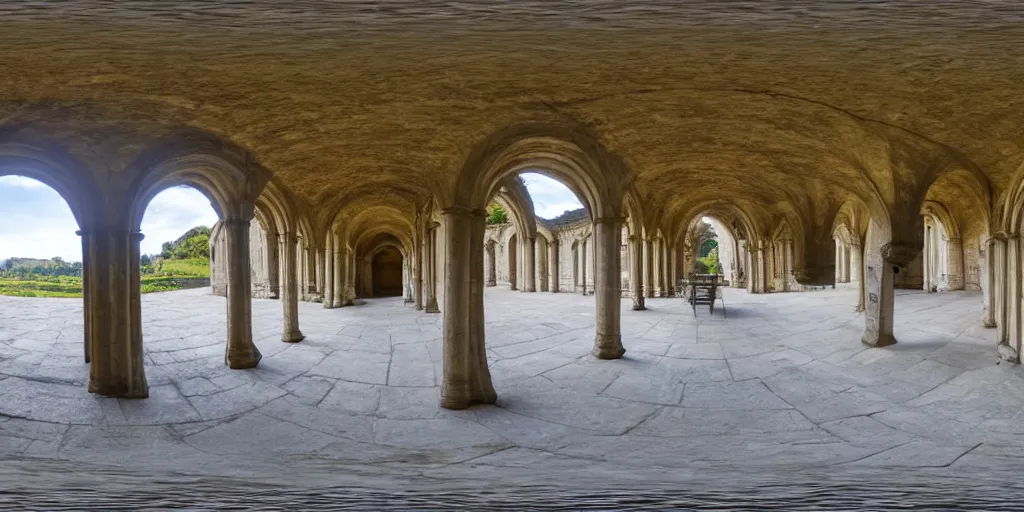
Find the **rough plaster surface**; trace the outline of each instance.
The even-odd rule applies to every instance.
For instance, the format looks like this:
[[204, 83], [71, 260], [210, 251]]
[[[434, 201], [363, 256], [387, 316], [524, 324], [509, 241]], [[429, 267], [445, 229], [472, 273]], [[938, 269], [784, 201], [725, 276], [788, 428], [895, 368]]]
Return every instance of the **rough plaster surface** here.
[[[545, 471], [572, 471], [580, 480], [622, 473], [624, 479], [654, 472], [666, 479], [683, 478], [697, 468], [782, 468], [1009, 467], [1021, 464], [1019, 415], [1024, 408], [1024, 378], [1018, 365], [997, 365], [988, 332], [979, 327], [977, 293], [901, 293], [896, 300], [898, 346], [871, 350], [859, 342], [864, 320], [851, 310], [856, 294], [845, 290], [757, 296], [727, 288], [728, 319], [701, 310], [696, 319], [679, 299], [647, 299], [648, 311], [630, 312], [630, 300], [622, 300], [624, 359], [604, 362], [590, 357], [594, 298], [570, 294], [528, 294], [489, 288], [486, 292], [488, 355], [499, 404], [452, 412], [437, 407], [441, 351], [439, 317], [417, 312], [397, 299], [370, 300], [363, 306], [326, 310], [314, 304], [300, 304], [306, 340], [294, 345], [279, 342], [280, 309], [276, 301], [254, 299], [254, 338], [264, 357], [258, 369], [234, 372], [223, 365], [224, 299], [195, 290], [144, 295], [146, 367], [151, 393], [148, 400], [98, 398], [84, 391], [86, 368], [81, 359], [81, 304], [75, 300], [0, 297], [0, 450], [4, 457], [33, 457], [94, 463], [131, 469], [275, 479], [312, 485], [317, 471], [335, 470], [320, 477], [337, 483], [341, 473], [456, 475], [472, 473], [476, 478], [525, 478]], [[310, 469], [310, 473], [280, 471], [282, 463]]]

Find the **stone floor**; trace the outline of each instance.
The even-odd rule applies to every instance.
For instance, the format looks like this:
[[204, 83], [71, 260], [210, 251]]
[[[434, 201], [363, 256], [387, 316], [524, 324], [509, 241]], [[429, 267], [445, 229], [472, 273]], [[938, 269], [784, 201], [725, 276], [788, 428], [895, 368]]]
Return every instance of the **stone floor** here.
[[100, 399], [85, 392], [87, 366], [83, 364], [81, 304], [79, 300], [0, 297], [0, 456], [11, 461], [68, 462], [134, 469], [274, 480], [335, 481], [343, 475], [417, 475], [435, 478], [539, 478], [547, 471], [606, 477], [679, 479], [703, 470], [737, 468], [878, 468], [883, 467], [1020, 468], [1024, 460], [1024, 372], [1018, 365], [998, 365], [992, 331], [981, 328], [980, 294], [901, 292], [896, 302], [897, 346], [870, 350], [859, 342], [864, 319], [853, 311], [854, 295], [847, 290], [753, 296], [730, 288], [725, 295], [728, 317], [701, 309], [696, 318], [680, 299], [648, 299], [649, 311], [633, 312], [623, 300], [624, 360], [602, 361], [591, 358], [595, 298], [575, 295], [486, 290], [487, 343], [499, 405], [452, 412], [437, 408], [441, 352], [441, 316], [418, 313], [399, 299], [374, 299], [354, 307], [326, 311], [316, 304], [300, 303], [301, 326], [308, 339], [296, 345], [279, 342], [280, 302], [254, 299], [254, 335], [264, 358], [257, 370], [233, 371], [223, 366], [224, 299], [196, 290], [145, 295], [142, 300], [149, 400]]

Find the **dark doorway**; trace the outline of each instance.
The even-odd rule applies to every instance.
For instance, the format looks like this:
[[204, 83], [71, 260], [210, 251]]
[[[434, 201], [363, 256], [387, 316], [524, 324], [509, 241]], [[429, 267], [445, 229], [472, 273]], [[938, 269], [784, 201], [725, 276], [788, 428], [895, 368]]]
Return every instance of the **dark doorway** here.
[[403, 292], [403, 256], [398, 250], [392, 247], [385, 247], [374, 256], [372, 264], [373, 280], [373, 296], [401, 296]]

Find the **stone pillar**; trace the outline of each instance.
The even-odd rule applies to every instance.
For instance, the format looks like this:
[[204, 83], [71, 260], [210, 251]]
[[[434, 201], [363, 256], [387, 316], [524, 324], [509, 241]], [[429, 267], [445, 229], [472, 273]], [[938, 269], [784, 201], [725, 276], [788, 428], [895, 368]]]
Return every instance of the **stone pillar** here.
[[936, 284], [933, 280], [935, 262], [933, 258], [933, 249], [932, 230], [927, 224], [924, 228], [924, 244], [922, 257], [923, 277], [923, 283], [922, 288], [928, 293], [932, 293]]
[[995, 261], [996, 243], [995, 238], [991, 237], [986, 240], [985, 261], [985, 270], [984, 274], [985, 284], [985, 289], [984, 300], [985, 304], [983, 320], [983, 326], [986, 328], [996, 328], [996, 311], [995, 290], [997, 281]]
[[858, 283], [858, 302], [855, 309], [856, 313], [865, 311], [866, 290], [865, 284], [865, 280], [863, 276], [863, 246], [859, 244], [852, 244], [850, 248], [851, 260], [851, 279]]
[[427, 270], [428, 282], [426, 287], [428, 296], [427, 299], [426, 312], [431, 314], [440, 313], [439, 306], [436, 295], [436, 283], [437, 279], [436, 274], [436, 227], [430, 225], [427, 230], [427, 240], [425, 264]]
[[312, 245], [306, 242], [304, 252], [306, 272], [306, 281], [305, 285], [307, 294], [316, 294], [316, 265], [315, 250]]
[[329, 230], [326, 236], [323, 254], [323, 266], [324, 270], [323, 277], [322, 292], [323, 308], [334, 308], [334, 288], [335, 279], [334, 275], [336, 271], [335, 267], [334, 248], [334, 237], [333, 232]]
[[325, 290], [326, 259], [324, 256], [324, 252], [319, 248], [313, 248], [309, 249], [314, 252], [313, 256], [316, 267], [315, 278], [316, 293], [317, 293], [321, 302], [323, 302]]
[[962, 240], [958, 238], [951, 238], [947, 240], [947, 257], [948, 265], [947, 282], [949, 290], [963, 290], [965, 278]]
[[298, 310], [299, 288], [299, 278], [297, 261], [298, 239], [294, 232], [287, 232], [282, 235], [283, 243], [284, 264], [283, 309], [283, 328], [282, 341], [291, 343], [300, 341], [305, 338], [299, 327]]
[[596, 333], [594, 351], [595, 356], [601, 359], [619, 359], [625, 352], [621, 340], [620, 320], [621, 286], [620, 256], [622, 223], [624, 218], [599, 218], [594, 220], [594, 249], [596, 253], [595, 285], [596, 319]]
[[630, 235], [628, 240], [629, 246], [630, 272], [630, 282], [632, 290], [632, 309], [639, 311], [646, 310], [643, 289], [643, 241], [638, 235]]
[[528, 236], [523, 238], [524, 267], [523, 292], [536, 292], [536, 238]]
[[535, 273], [537, 282], [537, 291], [544, 292], [549, 291], [549, 283], [547, 278], [546, 249], [545, 251], [546, 242], [544, 243], [535, 243], [535, 261], [536, 269]]
[[251, 292], [251, 281], [249, 235], [250, 219], [242, 218], [230, 218], [223, 221], [227, 238], [228, 252], [227, 322], [228, 338], [225, 361], [231, 369], [244, 369], [256, 367], [262, 357], [252, 339]]
[[549, 288], [552, 293], [558, 293], [559, 291], [560, 278], [559, 273], [559, 241], [556, 237], [548, 244], [549, 252], [549, 261], [548, 261], [550, 269], [549, 284]]
[[127, 398], [148, 398], [148, 386], [144, 372], [141, 327], [141, 304], [140, 243], [143, 237], [140, 233], [131, 233], [125, 230], [84, 230], [79, 232], [83, 239], [83, 283], [88, 282], [88, 289], [83, 285], [83, 302], [88, 304], [85, 337], [89, 344], [91, 361], [88, 391], [99, 395]]
[[[346, 259], [346, 276], [342, 306], [352, 306], [356, 297], [355, 284], [357, 263], [355, 251], [346, 247], [343, 254]], [[367, 269], [368, 275], [372, 275], [372, 259], [367, 262]]]
[[643, 240], [643, 278], [644, 294], [647, 298], [651, 298], [655, 297], [654, 277], [654, 270], [655, 266], [654, 259], [654, 240], [649, 237]]
[[91, 318], [93, 314], [91, 296], [91, 287], [93, 277], [90, 270], [91, 247], [92, 239], [88, 231], [80, 230], [75, 232], [81, 238], [82, 250], [82, 285], [83, 307], [83, 334], [84, 362], [88, 365], [91, 361], [92, 333], [91, 330]]
[[895, 267], [904, 267], [914, 259], [919, 251], [911, 247], [887, 243], [875, 254], [869, 254], [866, 281], [868, 293], [866, 308], [866, 329], [861, 341], [865, 344], [874, 347], [882, 347], [895, 344], [896, 340], [893, 334], [894, 306], [894, 298], [895, 292], [894, 283]]
[[1021, 331], [1022, 323], [1022, 278], [1024, 278], [1024, 269], [1022, 269], [1020, 238], [1017, 234], [1009, 234], [1006, 238], [1005, 246], [1006, 276], [1005, 282], [1006, 288], [1005, 295], [1006, 317], [1006, 344], [1014, 350], [1013, 356], [1003, 358], [1019, 363], [1019, 355], [1022, 349], [1022, 335]]
[[667, 265], [668, 270], [667, 287], [667, 292], [668, 296], [676, 296], [676, 290], [677, 280], [679, 279], [677, 271], [677, 264], [678, 256], [677, 247], [673, 246], [668, 252], [669, 255]]
[[446, 238], [445, 308], [443, 330], [443, 371], [440, 396], [440, 406], [449, 409], [464, 409], [476, 404], [494, 404], [497, 398], [491, 380], [486, 358], [484, 330], [483, 299], [483, 269], [482, 240], [486, 228], [485, 212], [456, 208], [443, 210]]
[[754, 248], [756, 243], [749, 243], [746, 246], [746, 255], [745, 259], [746, 273], [746, 293], [757, 293], [758, 272], [757, 269], [757, 257], [754, 253]]
[[270, 299], [276, 299], [280, 298], [280, 259], [279, 257], [281, 244], [279, 234], [271, 231], [266, 231], [267, 272], [267, 279]]
[[735, 260], [741, 277], [732, 285], [737, 288], [742, 288], [749, 287], [749, 259], [748, 244], [746, 240], [737, 240], [737, 252], [735, 256]]
[[414, 292], [415, 308], [418, 311], [422, 311], [424, 307], [424, 266], [423, 262], [424, 256], [423, 245], [424, 241], [424, 237], [421, 229], [419, 239], [415, 241], [413, 253], [415, 273], [415, 294]]
[[486, 277], [486, 281], [485, 286], [490, 287], [496, 287], [496, 252], [495, 243], [490, 242], [485, 245]]
[[581, 268], [580, 272], [582, 295], [587, 295], [586, 271], [587, 265], [587, 240], [585, 237], [579, 245], [580, 249], [580, 254], [579, 263]]
[[834, 258], [835, 260], [834, 281], [836, 284], [841, 283], [842, 278], [841, 274], [842, 264], [841, 254], [842, 242], [837, 238], [835, 241], [835, 246], [836, 248]]
[[1008, 307], [1007, 284], [1009, 277], [1007, 265], [1007, 237], [1002, 233], [997, 233], [994, 238], [995, 246], [994, 256], [995, 272], [996, 281], [993, 290], [995, 297], [995, 322], [997, 330], [997, 343], [1006, 345], [1009, 341], [1007, 330], [1007, 311]]
[[335, 233], [333, 247], [333, 258], [334, 262], [333, 285], [334, 293], [332, 299], [332, 307], [336, 308], [340, 307], [345, 303], [347, 279], [349, 270], [348, 262], [345, 257], [345, 249], [339, 237]]
[[663, 282], [664, 284], [664, 257], [663, 240], [660, 236], [653, 239], [652, 243], [653, 251], [653, 271], [654, 297], [662, 297], [664, 294]]

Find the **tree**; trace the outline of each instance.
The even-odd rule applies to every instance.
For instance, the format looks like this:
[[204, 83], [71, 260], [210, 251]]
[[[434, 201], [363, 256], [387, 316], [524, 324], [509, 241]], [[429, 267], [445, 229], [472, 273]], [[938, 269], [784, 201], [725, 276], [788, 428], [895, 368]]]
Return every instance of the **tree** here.
[[488, 225], [503, 224], [508, 222], [508, 217], [506, 212], [498, 205], [493, 203], [488, 209], [488, 216], [486, 222]]
[[144, 254], [143, 256], [142, 254], [141, 260], [140, 262], [142, 266], [149, 266], [152, 264], [151, 257], [148, 255]]

